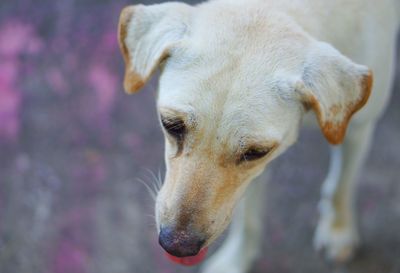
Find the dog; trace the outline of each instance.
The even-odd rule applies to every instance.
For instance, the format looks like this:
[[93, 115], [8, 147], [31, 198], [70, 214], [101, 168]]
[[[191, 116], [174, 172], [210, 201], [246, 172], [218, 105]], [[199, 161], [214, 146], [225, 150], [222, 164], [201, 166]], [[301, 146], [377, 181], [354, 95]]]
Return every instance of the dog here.
[[196, 256], [219, 236], [231, 221], [234, 208], [238, 206], [230, 232], [224, 244], [203, 266], [203, 273], [243, 273], [248, 271], [258, 254], [262, 230], [259, 215], [262, 210], [265, 181], [255, 182], [272, 160], [287, 150], [297, 139], [300, 126], [307, 125], [319, 127], [331, 147], [331, 161], [329, 171], [323, 184], [320, 205], [320, 219], [315, 233], [314, 244], [316, 249], [324, 252], [328, 259], [338, 262], [345, 262], [353, 256], [360, 239], [357, 231], [354, 202], [356, 182], [372, 141], [374, 129], [388, 102], [394, 73], [394, 57], [400, 14], [400, 0], [337, 0], [214, 0], [194, 6], [175, 2], [147, 6], [135, 5], [124, 8], [119, 20], [119, 44], [125, 63], [124, 89], [131, 95], [141, 89], [158, 68], [160, 72], [157, 108], [165, 137], [166, 174], [164, 183], [156, 199], [156, 219], [160, 245], [170, 254], [177, 257]]

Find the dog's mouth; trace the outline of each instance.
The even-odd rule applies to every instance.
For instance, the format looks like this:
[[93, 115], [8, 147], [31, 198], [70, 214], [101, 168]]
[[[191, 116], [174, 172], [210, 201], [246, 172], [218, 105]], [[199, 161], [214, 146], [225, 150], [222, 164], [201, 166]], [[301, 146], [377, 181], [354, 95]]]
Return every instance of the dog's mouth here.
[[186, 266], [193, 266], [203, 262], [206, 257], [208, 251], [208, 247], [204, 247], [206, 248], [202, 248], [197, 254], [193, 256], [179, 257], [172, 255], [167, 252], [165, 252], [166, 255], [169, 259], [170, 260], [175, 263]]

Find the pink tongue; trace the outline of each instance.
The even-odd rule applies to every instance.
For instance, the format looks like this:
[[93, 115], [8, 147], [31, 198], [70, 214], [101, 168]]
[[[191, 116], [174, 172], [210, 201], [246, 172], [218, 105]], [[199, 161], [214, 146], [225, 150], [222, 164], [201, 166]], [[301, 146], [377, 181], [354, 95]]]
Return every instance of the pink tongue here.
[[187, 266], [192, 266], [196, 265], [200, 263], [205, 259], [208, 249], [209, 248], [203, 248], [198, 254], [194, 256], [184, 257], [178, 257], [171, 255], [170, 254], [166, 252], [166, 255], [171, 261], [176, 263], [179, 264]]

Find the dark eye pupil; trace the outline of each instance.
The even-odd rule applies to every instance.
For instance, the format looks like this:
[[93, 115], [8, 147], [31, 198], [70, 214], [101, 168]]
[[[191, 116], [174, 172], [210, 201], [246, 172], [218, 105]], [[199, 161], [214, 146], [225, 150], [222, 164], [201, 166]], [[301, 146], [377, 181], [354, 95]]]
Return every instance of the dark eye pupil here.
[[261, 150], [253, 149], [249, 149], [243, 154], [242, 155], [240, 159], [241, 163], [243, 161], [250, 161], [262, 158], [263, 157], [270, 151], [266, 150]]
[[162, 119], [162, 123], [167, 132], [172, 136], [178, 139], [178, 140], [182, 140], [186, 132], [186, 128], [184, 123], [182, 120], [178, 119]]

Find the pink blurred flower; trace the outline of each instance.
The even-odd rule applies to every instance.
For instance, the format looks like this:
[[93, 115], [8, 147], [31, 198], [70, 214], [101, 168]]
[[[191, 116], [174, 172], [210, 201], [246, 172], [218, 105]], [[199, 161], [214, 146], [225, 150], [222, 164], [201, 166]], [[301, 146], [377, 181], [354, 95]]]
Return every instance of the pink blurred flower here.
[[95, 64], [89, 69], [88, 80], [89, 83], [93, 89], [95, 97], [97, 114], [104, 115], [108, 117], [110, 115], [114, 105], [116, 92], [117, 88], [117, 79], [116, 75], [112, 74], [104, 65], [100, 64]]
[[72, 242], [65, 240], [60, 243], [60, 244], [57, 250], [52, 270], [52, 273], [83, 273], [87, 272], [88, 262], [89, 256], [87, 252], [83, 249], [76, 245]]
[[12, 142], [17, 138], [20, 130], [20, 119], [19, 114], [21, 106], [21, 100], [22, 100], [20, 92], [14, 86], [17, 79], [17, 69], [18, 65], [16, 61], [9, 60], [3, 63], [0, 67], [0, 139], [3, 139], [7, 141]]
[[43, 41], [37, 35], [34, 28], [30, 25], [14, 19], [10, 19], [0, 26], [0, 57], [1, 61], [0, 66], [0, 139], [9, 142], [14, 142], [18, 137], [20, 129], [20, 116], [22, 96], [20, 90], [16, 87], [20, 80], [19, 70], [21, 65], [19, 59], [21, 53], [35, 54], [39, 52], [43, 46]]
[[0, 65], [0, 90], [5, 89], [9, 87], [15, 83], [17, 79], [18, 68], [19, 64], [18, 60], [15, 58], [11, 58], [13, 59], [3, 60], [2, 61]]
[[15, 19], [11, 19], [1, 26], [0, 27], [0, 54], [6, 56], [6, 57], [15, 56], [23, 52], [33, 54], [39, 52], [43, 46], [43, 42], [36, 34], [33, 27], [31, 25], [23, 23]]
[[102, 42], [100, 43], [101, 47], [101, 49], [103, 49], [110, 52], [115, 50], [118, 49], [117, 36], [116, 31], [109, 31], [105, 33], [102, 38]]
[[57, 225], [58, 227], [59, 235], [54, 248], [50, 257], [50, 273], [83, 273], [88, 272], [88, 269], [91, 255], [89, 250], [93, 239], [90, 232], [92, 225], [92, 216], [94, 212], [93, 208], [90, 204], [85, 206], [78, 206], [65, 213], [60, 217], [60, 221]]

